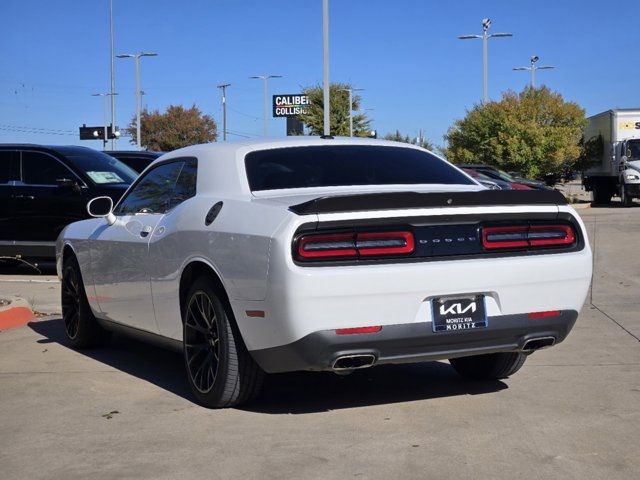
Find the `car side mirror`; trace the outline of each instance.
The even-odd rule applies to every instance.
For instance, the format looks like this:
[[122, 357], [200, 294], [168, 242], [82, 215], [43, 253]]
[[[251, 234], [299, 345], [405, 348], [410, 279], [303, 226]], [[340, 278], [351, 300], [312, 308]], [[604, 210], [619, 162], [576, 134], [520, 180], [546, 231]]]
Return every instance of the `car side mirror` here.
[[87, 211], [90, 216], [96, 218], [105, 218], [108, 224], [112, 225], [116, 222], [116, 218], [113, 212], [113, 201], [111, 197], [105, 196], [101, 196], [92, 199], [88, 202], [87, 207]]
[[632, 155], [631, 149], [627, 149], [626, 152], [626, 157], [631, 157]]

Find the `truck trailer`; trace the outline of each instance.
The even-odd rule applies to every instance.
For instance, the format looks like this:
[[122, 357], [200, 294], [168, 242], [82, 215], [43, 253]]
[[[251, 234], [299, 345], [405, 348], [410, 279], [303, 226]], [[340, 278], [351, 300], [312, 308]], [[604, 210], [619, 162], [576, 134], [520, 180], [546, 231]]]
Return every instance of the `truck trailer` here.
[[583, 176], [583, 185], [587, 191], [592, 191], [594, 202], [601, 204], [609, 203], [613, 195], [618, 195], [623, 206], [631, 206], [634, 197], [640, 197], [640, 109], [612, 109], [587, 118], [589, 122], [585, 130], [584, 138], [586, 142], [601, 137], [603, 146], [599, 163], [585, 172]]

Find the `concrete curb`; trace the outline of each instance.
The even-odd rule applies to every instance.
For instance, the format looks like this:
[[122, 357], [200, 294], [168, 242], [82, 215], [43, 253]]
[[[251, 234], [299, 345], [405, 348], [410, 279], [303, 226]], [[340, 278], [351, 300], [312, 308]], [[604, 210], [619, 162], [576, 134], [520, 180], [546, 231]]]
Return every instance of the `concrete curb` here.
[[571, 206], [575, 209], [578, 210], [582, 210], [586, 209], [591, 208], [591, 203], [578, 203], [576, 204], [568, 204]]
[[35, 320], [36, 316], [29, 305], [25, 300], [18, 297], [8, 297], [4, 298], [0, 298], [0, 331], [23, 326], [29, 322]]

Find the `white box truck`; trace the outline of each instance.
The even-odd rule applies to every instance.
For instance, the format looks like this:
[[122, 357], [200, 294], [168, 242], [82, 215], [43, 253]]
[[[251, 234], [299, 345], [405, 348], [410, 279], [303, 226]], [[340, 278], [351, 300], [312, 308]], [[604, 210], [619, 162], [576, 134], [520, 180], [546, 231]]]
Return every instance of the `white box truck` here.
[[603, 143], [602, 156], [600, 163], [586, 171], [583, 177], [583, 184], [587, 191], [593, 191], [594, 203], [608, 203], [614, 195], [620, 196], [623, 206], [631, 206], [633, 197], [640, 197], [640, 109], [614, 109], [587, 118], [589, 122], [585, 130], [584, 137], [586, 142], [601, 135]]

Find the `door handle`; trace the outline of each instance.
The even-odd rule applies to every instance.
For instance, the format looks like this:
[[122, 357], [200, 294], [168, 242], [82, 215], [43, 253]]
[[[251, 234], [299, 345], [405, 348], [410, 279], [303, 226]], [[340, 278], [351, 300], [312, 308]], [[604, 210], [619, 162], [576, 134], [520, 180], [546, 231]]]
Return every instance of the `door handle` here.
[[17, 199], [35, 200], [35, 197], [31, 195], [12, 195], [12, 198]]
[[152, 231], [154, 229], [150, 226], [145, 226], [140, 232], [140, 236], [144, 238], [145, 237], [147, 237]]

